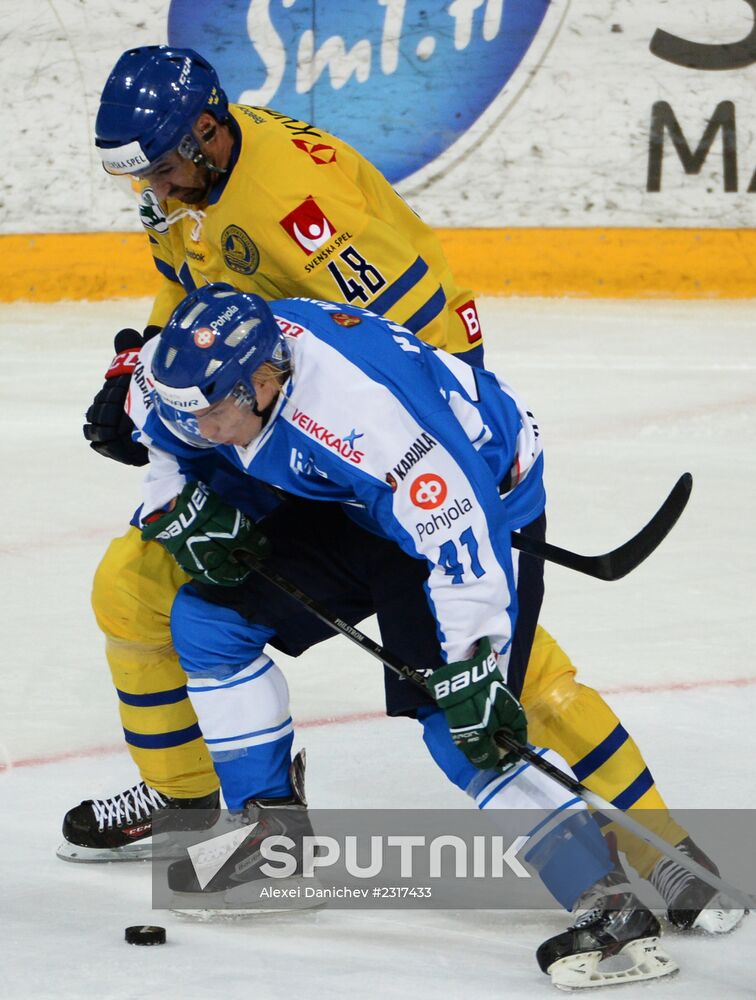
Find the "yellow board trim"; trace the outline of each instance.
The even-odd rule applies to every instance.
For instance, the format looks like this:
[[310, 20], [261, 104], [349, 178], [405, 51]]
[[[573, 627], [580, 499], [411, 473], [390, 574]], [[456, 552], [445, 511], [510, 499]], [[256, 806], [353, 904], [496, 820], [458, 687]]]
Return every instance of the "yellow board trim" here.
[[[756, 230], [638, 229], [564, 229], [524, 228], [520, 229], [438, 229], [438, 233], [458, 282], [485, 295], [672, 298], [756, 298], [756, 276], [752, 262], [756, 257]], [[46, 301], [153, 296], [161, 280], [151, 261], [147, 242], [143, 233], [92, 233], [78, 234], [3, 235], [0, 240], [3, 268], [0, 301]]]

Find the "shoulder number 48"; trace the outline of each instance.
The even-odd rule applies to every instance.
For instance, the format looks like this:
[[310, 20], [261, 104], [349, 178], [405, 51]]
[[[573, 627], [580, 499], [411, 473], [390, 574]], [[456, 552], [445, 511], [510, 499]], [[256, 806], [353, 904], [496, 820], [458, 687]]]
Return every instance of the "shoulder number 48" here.
[[356, 277], [348, 277], [344, 276], [334, 261], [328, 262], [327, 267], [336, 282], [345, 302], [351, 303], [358, 299], [366, 303], [386, 284], [386, 280], [376, 267], [365, 260], [355, 247], [349, 245], [337, 255], [349, 267]]

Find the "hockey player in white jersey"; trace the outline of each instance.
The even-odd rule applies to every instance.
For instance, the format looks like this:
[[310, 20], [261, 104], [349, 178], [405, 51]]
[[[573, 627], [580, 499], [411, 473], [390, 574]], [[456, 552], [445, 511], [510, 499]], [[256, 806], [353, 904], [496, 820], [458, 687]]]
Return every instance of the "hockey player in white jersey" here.
[[[307, 827], [301, 783], [290, 769], [292, 727], [285, 680], [264, 649], [267, 642], [297, 653], [311, 642], [286, 636], [297, 624], [284, 613], [276, 623], [239, 549], [264, 557], [269, 544], [258, 526], [199, 482], [186, 482], [186, 462], [209, 449], [235, 469], [293, 495], [331, 503], [313, 505], [336, 511], [336, 522], [305, 526], [295, 561], [320, 580], [341, 573], [341, 583], [329, 595], [339, 612], [357, 621], [375, 607], [384, 642], [409, 665], [434, 669], [427, 694], [403, 684], [387, 691], [389, 712], [417, 717], [430, 753], [449, 778], [485, 808], [540, 808], [563, 813], [533, 838], [526, 857], [565, 908], [578, 911], [589, 897], [593, 908], [572, 928], [540, 946], [538, 964], [561, 986], [602, 981], [600, 958], [622, 953], [627, 972], [610, 980], [656, 978], [677, 968], [658, 945], [659, 923], [630, 891], [598, 828], [581, 804], [530, 766], [504, 759], [494, 737], [502, 729], [526, 740], [526, 718], [518, 698], [542, 596], [542, 567], [536, 560], [513, 565], [510, 533], [519, 530], [544, 537], [541, 437], [533, 417], [512, 390], [490, 372], [475, 369], [418, 341], [407, 330], [360, 309], [302, 299], [275, 302], [275, 318], [262, 298], [212, 284], [186, 297], [150, 352], [154, 406], [138, 421], [152, 457], [144, 494], [143, 537], [161, 542], [197, 583], [181, 588], [172, 613], [173, 642], [189, 678], [188, 690], [229, 806], [247, 824], [269, 807], [289, 810], [294, 826]], [[348, 558], [364, 559], [378, 567], [364, 607], [349, 591]], [[172, 887], [179, 892], [199, 889], [191, 868], [180, 862], [172, 869]], [[239, 873], [222, 871], [207, 889], [234, 897]], [[273, 560], [286, 532], [276, 531], [273, 514]], [[374, 592], [387, 576], [394, 600]], [[254, 879], [255, 866], [242, 856], [238, 864]], [[560, 755], [545, 750], [549, 759], [567, 769]]]

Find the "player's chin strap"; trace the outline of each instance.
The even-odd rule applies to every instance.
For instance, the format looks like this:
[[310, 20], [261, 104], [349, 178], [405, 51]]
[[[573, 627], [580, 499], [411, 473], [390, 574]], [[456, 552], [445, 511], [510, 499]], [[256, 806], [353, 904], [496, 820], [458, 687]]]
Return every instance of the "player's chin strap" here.
[[[204, 166], [211, 172], [222, 175], [228, 173], [228, 168], [221, 168], [214, 164], [200, 148], [199, 142], [192, 133], [184, 136], [176, 150], [182, 158], [189, 160], [196, 166]], [[216, 136], [217, 126], [212, 126], [200, 136], [203, 142], [210, 142]]]
[[257, 398], [255, 397], [251, 408], [253, 413], [261, 419], [263, 428], [266, 426], [278, 402], [278, 396], [276, 396], [265, 408], [261, 409], [258, 406]]
[[[213, 173], [220, 175], [228, 174], [228, 169], [216, 166], [200, 149], [198, 140], [193, 135], [189, 134], [184, 136], [176, 150], [182, 158], [190, 161], [196, 166], [204, 166]], [[191, 217], [195, 221], [189, 237], [194, 242], [200, 242], [202, 226], [206, 213], [201, 210], [182, 205], [181, 207], [168, 214], [165, 221], [169, 226], [186, 217]], [[213, 126], [201, 136], [204, 142], [208, 142], [216, 135], [216, 126]]]
[[240, 382], [231, 393], [231, 397], [237, 407], [248, 407], [254, 415], [261, 419], [263, 428], [265, 427], [278, 401], [278, 395], [264, 408], [260, 410], [256, 394], [248, 387]]
[[206, 214], [203, 210], [194, 209], [183, 205], [170, 213], [165, 218], [166, 224], [170, 226], [175, 223], [186, 217], [190, 217], [195, 221], [191, 231], [190, 237], [193, 242], [200, 242], [202, 226]]

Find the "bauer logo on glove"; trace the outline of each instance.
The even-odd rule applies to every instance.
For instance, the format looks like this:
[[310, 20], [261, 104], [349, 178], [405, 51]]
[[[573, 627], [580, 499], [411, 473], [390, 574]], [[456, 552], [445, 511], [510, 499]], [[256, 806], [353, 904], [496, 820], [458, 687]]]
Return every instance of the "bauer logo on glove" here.
[[496, 656], [487, 637], [479, 641], [477, 651], [470, 659], [448, 664], [435, 671], [426, 683], [438, 704], [444, 711], [454, 743], [476, 767], [485, 770], [509, 765], [515, 757], [501, 750], [496, 741], [496, 734], [503, 731], [524, 745], [527, 738], [527, 722], [522, 706], [506, 685], [499, 669]]
[[485, 679], [491, 674], [498, 670], [497, 663], [497, 655], [491, 650], [488, 656], [480, 663], [476, 657], [472, 669], [466, 669], [448, 679], [443, 680], [434, 684], [433, 693], [437, 701]]
[[172, 520], [156, 537], [158, 541], [166, 541], [172, 538], [177, 538], [194, 525], [206, 504], [210, 495], [208, 488], [202, 483], [198, 483], [187, 500], [177, 519]]
[[[245, 514], [224, 502], [203, 483], [192, 482], [186, 484], [171, 510], [152, 515], [143, 522], [142, 536], [145, 541], [156, 541], [165, 546], [186, 573], [202, 582], [223, 586], [234, 586], [242, 582], [251, 572], [249, 562], [262, 561], [269, 552], [269, 542]], [[248, 561], [241, 562], [235, 554], [241, 550]]]

